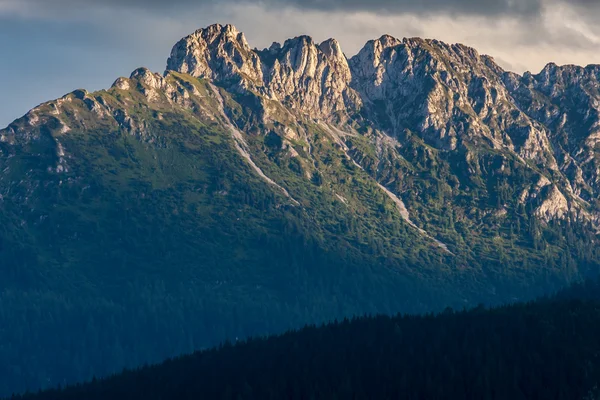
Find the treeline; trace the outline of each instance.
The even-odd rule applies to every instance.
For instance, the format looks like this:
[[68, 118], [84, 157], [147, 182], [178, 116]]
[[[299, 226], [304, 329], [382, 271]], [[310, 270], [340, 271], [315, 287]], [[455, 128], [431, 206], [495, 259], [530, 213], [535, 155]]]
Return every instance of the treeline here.
[[252, 339], [234, 344], [226, 343], [217, 348], [172, 360], [157, 366], [147, 367], [83, 385], [12, 398], [26, 400], [117, 399], [326, 399], [597, 399], [600, 375], [600, 283], [591, 282], [571, 288], [554, 297], [541, 299], [535, 302], [492, 309], [479, 308], [457, 312], [450, 309], [435, 315], [354, 318], [318, 327], [312, 326], [276, 337]]

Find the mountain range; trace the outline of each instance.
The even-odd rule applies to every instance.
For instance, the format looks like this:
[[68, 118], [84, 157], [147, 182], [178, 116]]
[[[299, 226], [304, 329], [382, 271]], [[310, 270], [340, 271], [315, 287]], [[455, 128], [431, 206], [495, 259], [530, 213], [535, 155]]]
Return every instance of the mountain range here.
[[0, 328], [0, 366], [0, 395], [83, 380], [217, 344], [224, 339], [277, 332], [303, 325], [369, 313], [421, 312], [530, 299], [600, 272], [598, 242], [600, 174], [600, 66], [546, 66], [541, 73], [520, 75], [503, 70], [492, 58], [466, 46], [416, 38], [400, 40], [387, 35], [367, 43], [357, 55], [348, 59], [334, 38], [319, 44], [305, 35], [262, 50], [252, 49], [241, 32], [231, 25], [213, 25], [183, 38], [173, 47], [164, 75], [140, 67], [127, 78], [118, 78], [110, 89], [92, 93], [80, 89], [35, 108], [0, 132]]

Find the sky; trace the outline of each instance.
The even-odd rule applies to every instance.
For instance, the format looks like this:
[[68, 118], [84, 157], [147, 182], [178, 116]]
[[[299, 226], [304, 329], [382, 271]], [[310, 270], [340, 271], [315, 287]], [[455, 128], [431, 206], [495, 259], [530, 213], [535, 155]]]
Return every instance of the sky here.
[[595, 23], [600, 17], [600, 0], [282, 0], [0, 0], [0, 129], [41, 103], [59, 97], [77, 88], [96, 90], [109, 87], [116, 78], [129, 75], [136, 67], [145, 66], [156, 72], [163, 72], [171, 47], [181, 38], [197, 29], [216, 23], [231, 23], [244, 32], [251, 46], [261, 48], [267, 47], [273, 42], [304, 34], [310, 35], [318, 41], [333, 37], [339, 40], [348, 58], [357, 53], [366, 41], [388, 34], [401, 38], [417, 36], [473, 46], [481, 53], [492, 55], [503, 68], [520, 73], [527, 71], [538, 73], [546, 63], [587, 65], [600, 62], [600, 26]]

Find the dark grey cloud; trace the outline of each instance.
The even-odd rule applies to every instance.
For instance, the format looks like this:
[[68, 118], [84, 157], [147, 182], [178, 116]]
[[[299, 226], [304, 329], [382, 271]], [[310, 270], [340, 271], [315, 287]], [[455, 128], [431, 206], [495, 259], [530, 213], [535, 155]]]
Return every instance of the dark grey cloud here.
[[[54, 10], [65, 9], [71, 10], [93, 7], [121, 7], [138, 8], [146, 10], [159, 10], [170, 13], [177, 13], [186, 12], [184, 7], [197, 6], [243, 5], [256, 5], [270, 7], [293, 7], [300, 10], [335, 11], [344, 11], [348, 12], [363, 11], [380, 13], [425, 14], [449, 14], [491, 16], [529, 17], [540, 14], [544, 4], [544, 0], [220, 0], [216, 5], [214, 0], [55, 0], [51, 1], [45, 0], [0, 0], [0, 10], [3, 3], [19, 2], [23, 6], [29, 5], [37, 7], [51, 6]], [[577, 0], [582, 3], [590, 0]]]
[[85, 12], [92, 12], [97, 9], [129, 9], [152, 13], [158, 12], [174, 16], [201, 8], [210, 8], [244, 6], [256, 6], [268, 8], [293, 8], [299, 11], [371, 12], [386, 15], [429, 15], [474, 16], [478, 17], [528, 19], [540, 17], [548, 6], [563, 6], [577, 11], [582, 18], [587, 19], [600, 17], [600, 0], [0, 0], [0, 14], [7, 11], [37, 11], [37, 14], [62, 15]]
[[593, 8], [597, 9], [600, 8], [600, 1], [596, 0], [569, 0], [569, 4], [580, 7], [587, 8]]
[[272, 0], [268, 3], [290, 5], [300, 7], [307, 7], [320, 10], [370, 11], [401, 13], [432, 14], [446, 13], [468, 15], [506, 15], [519, 16], [540, 14], [543, 5], [541, 0], [422, 0], [418, 1], [404, 0]]

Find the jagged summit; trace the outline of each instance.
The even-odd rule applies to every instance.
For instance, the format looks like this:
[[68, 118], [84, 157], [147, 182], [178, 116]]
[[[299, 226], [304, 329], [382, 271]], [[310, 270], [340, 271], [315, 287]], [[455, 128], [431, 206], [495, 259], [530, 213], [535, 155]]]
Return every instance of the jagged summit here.
[[282, 44], [275, 43], [268, 49], [260, 51], [251, 49], [243, 35], [231, 25], [213, 25], [207, 28], [199, 30], [183, 39], [174, 46], [167, 64], [167, 69], [217, 81], [222, 83], [228, 82], [229, 87], [235, 87], [258, 92], [274, 100], [285, 102], [295, 109], [305, 113], [324, 118], [332, 113], [355, 107], [358, 101], [356, 96], [348, 86], [351, 76], [347, 61], [338, 42], [332, 39], [317, 45], [310, 36], [301, 36], [287, 40]]
[[[459, 68], [461, 63], [468, 59], [470, 64], [477, 63], [480, 57], [475, 50], [461, 45], [447, 45], [439, 41], [414, 38], [397, 39], [389, 35], [384, 35], [376, 40], [369, 41], [357, 55], [348, 60], [337, 40], [330, 39], [318, 44], [309, 36], [300, 36], [287, 40], [282, 44], [274, 43], [267, 49], [261, 50], [251, 49], [243, 35], [233, 25], [214, 25], [197, 31], [183, 39], [174, 46], [167, 64], [167, 69], [228, 84], [230, 88], [255, 91], [277, 101], [287, 103], [295, 110], [324, 119], [329, 118], [332, 113], [352, 114], [361, 108], [363, 103], [371, 101], [388, 92], [383, 86], [386, 82], [386, 68], [395, 62], [396, 54], [407, 54], [408, 58], [417, 56], [419, 64], [424, 57], [439, 65], [444, 57], [454, 57], [458, 60], [453, 64]], [[364, 88], [364, 80], [371, 81], [376, 89]]]
[[173, 48], [167, 63], [167, 69], [189, 74], [193, 76], [219, 80], [232, 79], [238, 79], [240, 76], [258, 86], [263, 79], [260, 60], [257, 54], [250, 49], [244, 35], [232, 25], [224, 25], [216, 24], [203, 29], [198, 30], [178, 42]]
[[[495, 149], [513, 152], [518, 157], [554, 171], [569, 170], [574, 180], [549, 192], [550, 197], [562, 196], [568, 199], [570, 193], [588, 199], [592, 193], [600, 192], [600, 184], [590, 177], [596, 176], [591, 147], [596, 143], [594, 126], [600, 125], [598, 82], [599, 72], [597, 67], [558, 66], [550, 62], [538, 75], [519, 75], [505, 71], [490, 56], [482, 55], [474, 48], [460, 44], [448, 44], [435, 39], [409, 38], [399, 39], [387, 34], [370, 41], [354, 56], [347, 59], [338, 41], [330, 39], [318, 44], [309, 36], [299, 36], [260, 50], [250, 48], [243, 34], [231, 25], [213, 25], [193, 33], [176, 44], [169, 59], [167, 69], [212, 80], [233, 90], [250, 91], [282, 104], [294, 113], [325, 121], [343, 121], [347, 125], [357, 124], [354, 118], [359, 115], [373, 126], [395, 138], [400, 138], [407, 132], [416, 132], [427, 144], [444, 151], [464, 149], [485, 143]], [[586, 108], [594, 111], [583, 118], [574, 117], [568, 110], [561, 114], [556, 103], [568, 93], [578, 104], [563, 105], [571, 110]], [[552, 143], [559, 136], [568, 137], [569, 149]], [[576, 198], [568, 207], [581, 208]], [[582, 145], [587, 156], [582, 158], [580, 151]], [[549, 98], [542, 102], [536, 93]], [[556, 114], [565, 116], [558, 122]]]
[[247, 48], [248, 44], [243, 33], [238, 30], [234, 25], [228, 24], [223, 25], [221, 24], [214, 24], [204, 28], [200, 28], [187, 37], [189, 38], [194, 37], [205, 41], [209, 44], [216, 42], [227, 42], [231, 41], [240, 43]]
[[345, 57], [344, 53], [339, 42], [335, 38], [331, 38], [322, 42], [319, 47], [325, 54], [329, 56], [337, 59]]
[[[393, 62], [396, 55], [410, 53], [409, 57], [420, 56], [419, 61], [424, 57], [434, 63], [443, 62], [445, 58], [454, 58], [453, 68], [464, 69], [462, 63], [468, 68], [479, 62], [485, 63], [497, 73], [503, 72], [491, 59], [479, 55], [475, 49], [459, 44], [451, 45], [435, 40], [416, 38], [397, 39], [389, 35], [383, 35], [379, 39], [369, 41], [359, 53], [348, 61], [337, 39], [330, 39], [318, 44], [309, 36], [305, 35], [286, 40], [283, 44], [273, 43], [268, 49], [260, 50], [250, 48], [244, 36], [234, 26], [217, 24], [197, 31], [183, 39], [174, 46], [166, 69], [223, 82], [228, 81], [246, 89], [259, 90], [279, 101], [299, 93], [301, 86], [316, 93], [309, 99], [301, 100], [297, 107], [301, 110], [312, 113], [319, 111], [320, 116], [345, 107], [355, 107], [359, 102], [350, 81], [359, 81], [369, 74], [382, 73], [381, 69]], [[339, 99], [332, 104], [322, 97], [324, 91]], [[327, 104], [325, 110], [316, 110], [316, 101]], [[320, 81], [312, 85], [311, 80]], [[382, 80], [380, 75], [375, 81]], [[345, 96], [347, 101], [340, 101]]]

